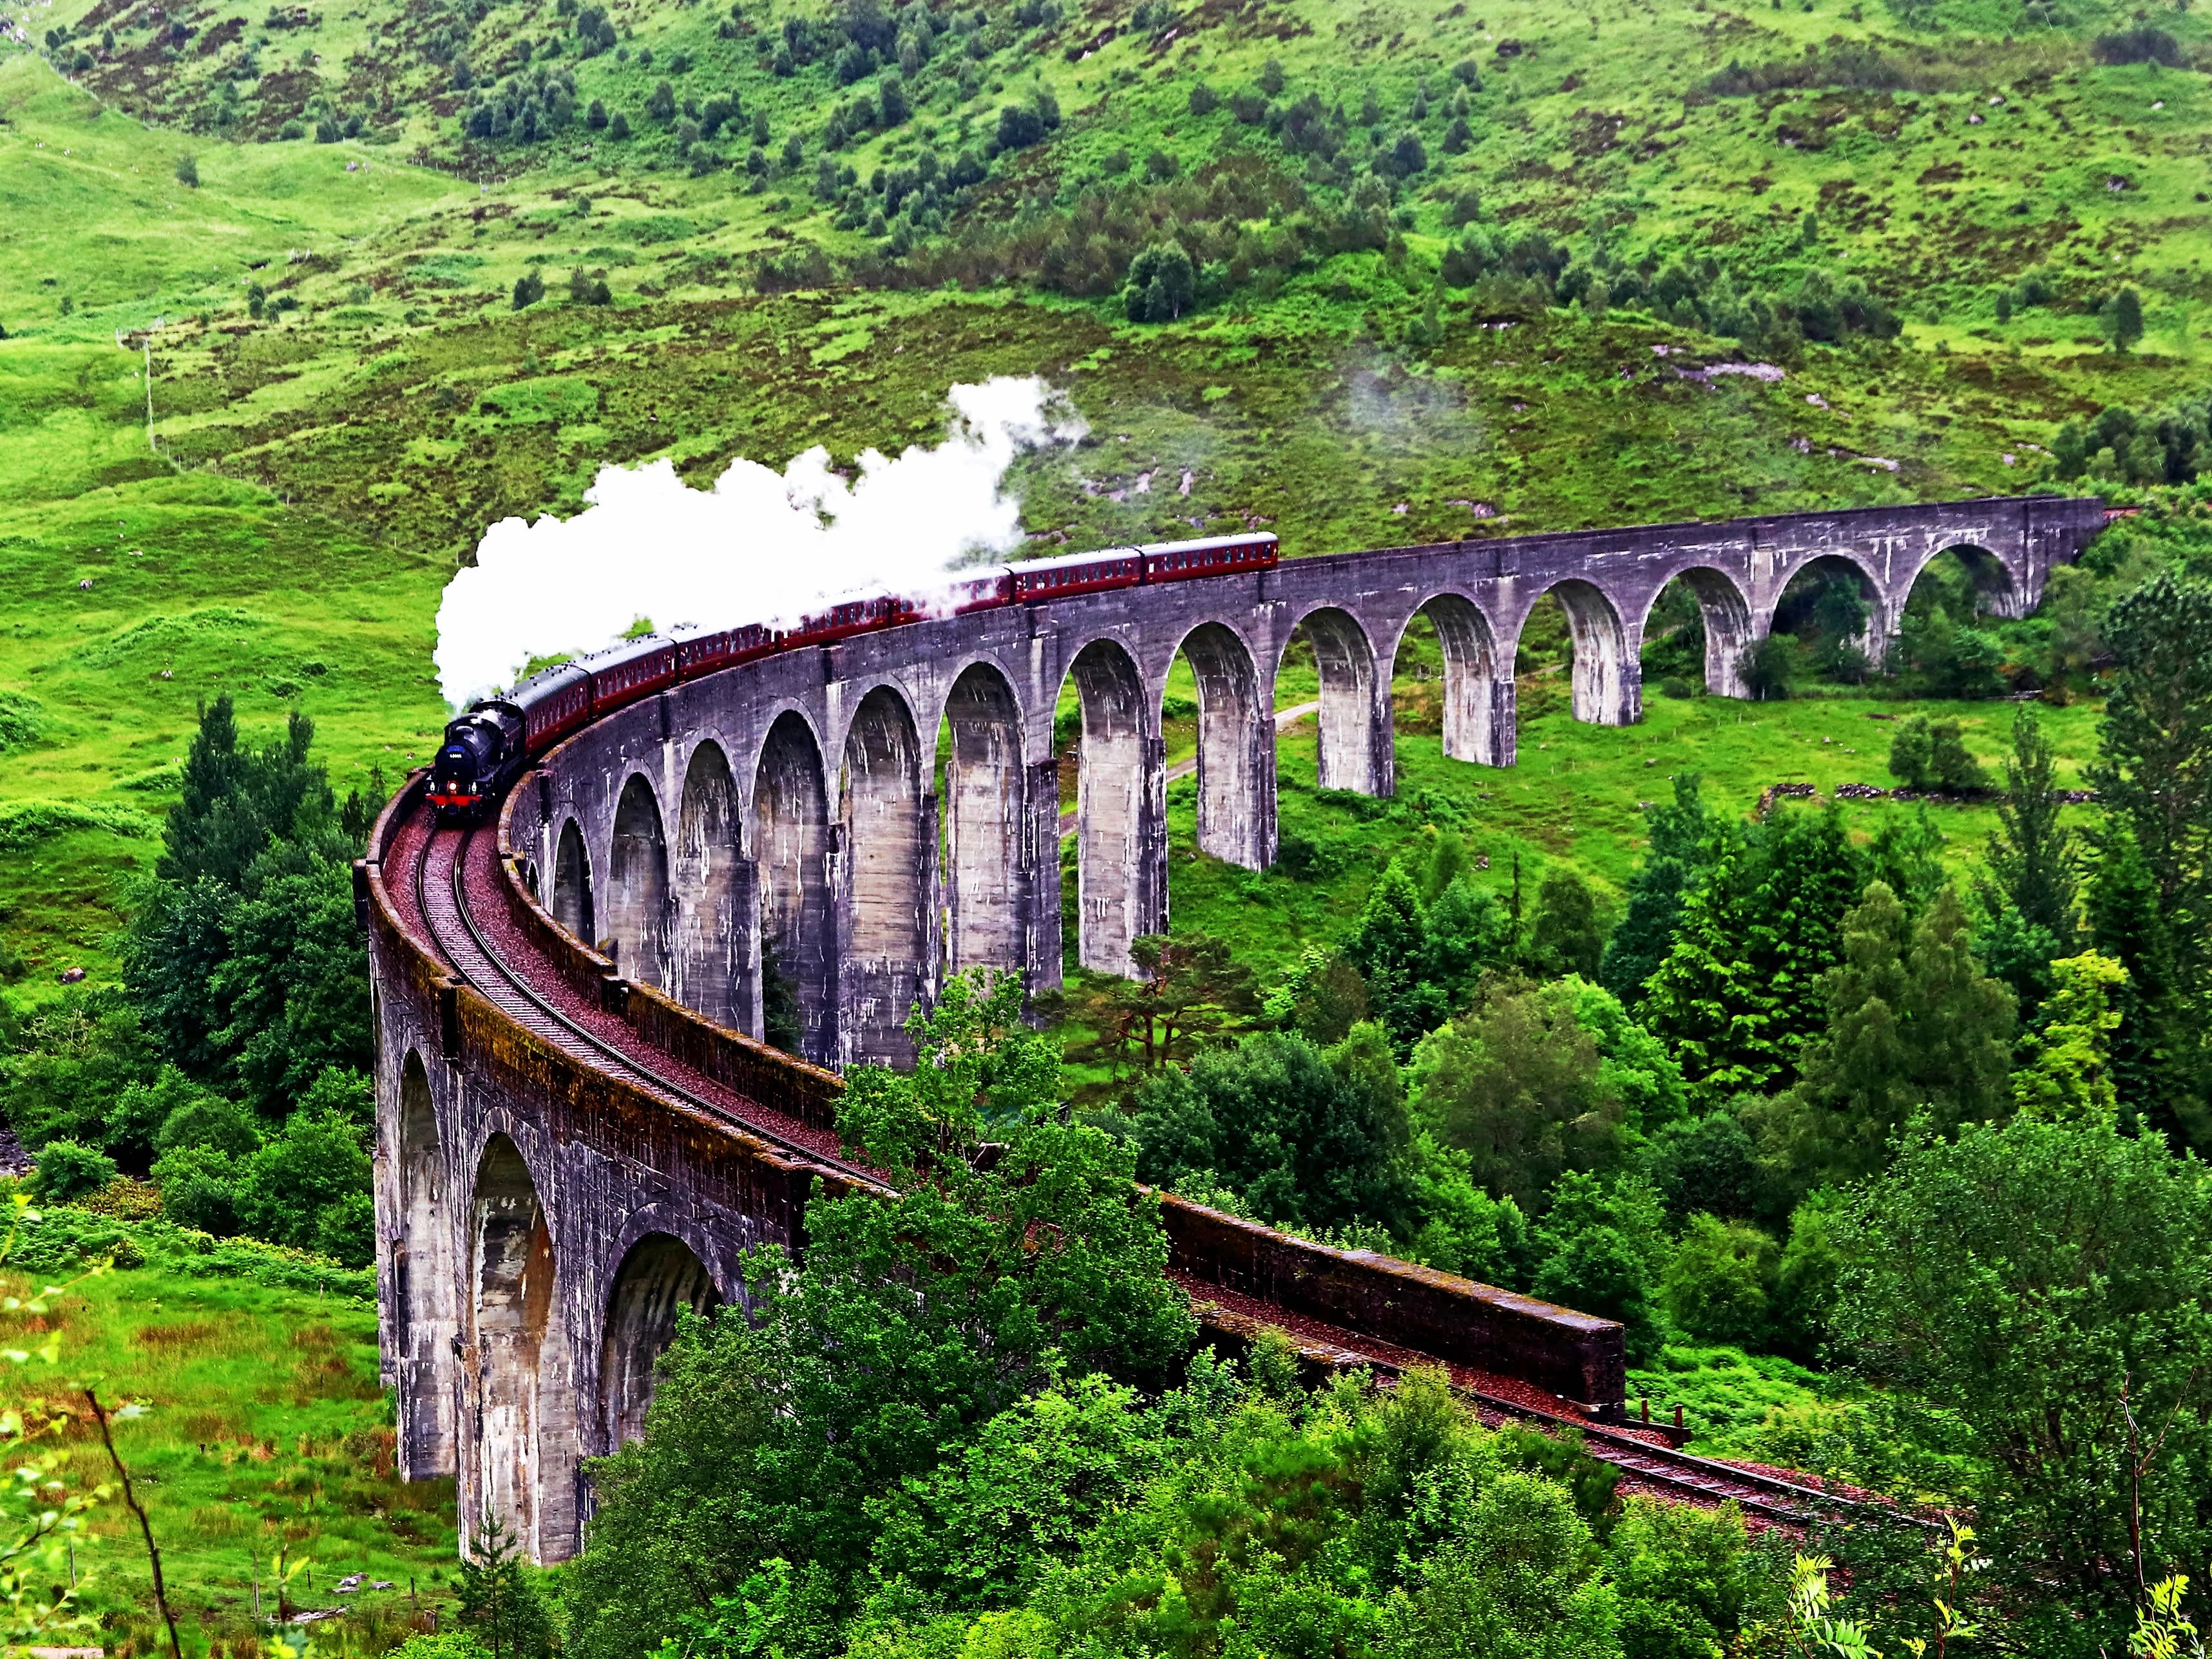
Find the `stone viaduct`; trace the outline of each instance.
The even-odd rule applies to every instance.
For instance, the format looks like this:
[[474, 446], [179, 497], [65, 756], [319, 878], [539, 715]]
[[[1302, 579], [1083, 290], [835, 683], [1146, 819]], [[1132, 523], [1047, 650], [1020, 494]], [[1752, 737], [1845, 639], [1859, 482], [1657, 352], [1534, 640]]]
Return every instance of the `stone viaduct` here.
[[[1319, 774], [1323, 787], [1392, 793], [1391, 669], [1409, 625], [1425, 614], [1443, 647], [1445, 755], [1495, 767], [1515, 761], [1514, 649], [1533, 605], [1556, 593], [1573, 636], [1572, 712], [1600, 726], [1638, 720], [1644, 620], [1669, 581], [1686, 581], [1705, 617], [1708, 689], [1740, 696], [1744, 650], [1765, 634], [1790, 579], [1816, 563], [1856, 575], [1871, 617], [1865, 648], [1881, 659], [1923, 567], [1947, 550], [1965, 556], [1990, 612], [2020, 616], [2106, 521], [2097, 501], [2014, 498], [1455, 543], [1289, 561], [1270, 570], [977, 611], [744, 664], [617, 711], [562, 744], [511, 793], [498, 833], [502, 921], [563, 982], [596, 988], [611, 1042], [661, 1054], [792, 1118], [826, 1125], [836, 1077], [762, 1048], [769, 966], [795, 998], [801, 1052], [819, 1067], [908, 1057], [902, 1020], [951, 971], [985, 963], [1056, 985], [1062, 957], [1056, 707], [1071, 681], [1080, 702], [1076, 957], [1086, 968], [1126, 972], [1132, 939], [1167, 925], [1169, 894], [1162, 705], [1170, 665], [1186, 654], [1198, 682], [1197, 838], [1206, 853], [1256, 869], [1275, 854], [1274, 679], [1294, 632], [1310, 640], [1320, 668]], [[732, 1294], [738, 1253], [760, 1241], [803, 1246], [806, 1194], [853, 1180], [584, 1048], [475, 976], [407, 893], [429, 837], [409, 791], [387, 810], [361, 872], [380, 1041], [378, 1200], [385, 1365], [400, 1395], [402, 1467], [410, 1478], [458, 1473], [462, 1514], [506, 1513], [541, 1560], [573, 1553], [589, 1503], [580, 1462], [635, 1434], [677, 1310]], [[1195, 1278], [1529, 1382], [1602, 1413], [1621, 1398], [1618, 1327], [1370, 1255], [1323, 1250], [1169, 1200], [1178, 1267]]]

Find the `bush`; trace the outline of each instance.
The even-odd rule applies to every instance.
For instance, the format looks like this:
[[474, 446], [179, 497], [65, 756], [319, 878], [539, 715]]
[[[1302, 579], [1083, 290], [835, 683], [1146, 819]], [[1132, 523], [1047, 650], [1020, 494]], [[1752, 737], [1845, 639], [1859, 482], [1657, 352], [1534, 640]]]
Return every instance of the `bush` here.
[[1966, 794], [1986, 787], [1986, 775], [1965, 746], [1960, 726], [1955, 720], [1931, 721], [1926, 715], [1916, 715], [1903, 723], [1893, 741], [1887, 769], [1911, 791]]
[[1764, 701], [1789, 699], [1796, 668], [1795, 646], [1786, 637], [1770, 634], [1753, 645], [1745, 653], [1742, 672], [1746, 687], [1754, 699]]
[[512, 295], [512, 308], [520, 311], [538, 301], [544, 295], [544, 283], [541, 276], [534, 270], [516, 279]]
[[1408, 178], [1426, 169], [1428, 162], [1425, 150], [1419, 134], [1409, 130], [1400, 136], [1389, 152], [1387, 165], [1391, 173], [1400, 179]]
[[1221, 100], [1218, 94], [1206, 83], [1200, 82], [1191, 88], [1188, 101], [1189, 112], [1194, 117], [1202, 118], [1210, 114], [1219, 106]]
[[1725, 1222], [1708, 1213], [1692, 1215], [1663, 1277], [1663, 1294], [1669, 1314], [1683, 1330], [1701, 1341], [1751, 1346], [1761, 1341], [1768, 1330], [1771, 1288], [1779, 1253], [1774, 1241], [1749, 1223]]
[[167, 1152], [153, 1164], [152, 1178], [161, 1191], [164, 1215], [177, 1224], [201, 1231], [217, 1237], [228, 1237], [239, 1232], [238, 1180], [240, 1164], [238, 1156], [211, 1146], [186, 1145]]
[[1196, 307], [1196, 270], [1189, 255], [1177, 244], [1170, 243], [1146, 250], [1133, 261], [1125, 289], [1125, 308], [1130, 321], [1164, 322], [1175, 320]]
[[1694, 1121], [1669, 1124], [1656, 1139], [1650, 1176], [1665, 1200], [1669, 1216], [1676, 1220], [1702, 1211], [1729, 1218], [1747, 1218], [1757, 1209], [1761, 1184], [1758, 1148], [1736, 1117], [1726, 1111], [1715, 1111]]
[[1001, 152], [1029, 147], [1041, 142], [1047, 135], [1047, 128], [1042, 117], [1036, 110], [1018, 106], [1007, 106], [1001, 108], [996, 131], [996, 143]]
[[197, 189], [200, 183], [196, 157], [188, 152], [179, 155], [175, 164], [174, 173], [179, 182], [189, 188]]
[[2091, 49], [2099, 62], [2108, 64], [2124, 64], [2149, 62], [2176, 67], [2183, 62], [2179, 46], [2173, 35], [2156, 27], [2145, 24], [2097, 36]]
[[115, 1178], [118, 1166], [106, 1152], [71, 1139], [58, 1139], [48, 1142], [39, 1152], [36, 1162], [36, 1188], [42, 1201], [64, 1204], [97, 1192]]
[[246, 1230], [267, 1241], [331, 1255], [349, 1266], [361, 1266], [373, 1257], [355, 1200], [368, 1198], [371, 1168], [360, 1131], [339, 1112], [301, 1110], [293, 1115], [282, 1134], [258, 1150], [247, 1165], [239, 1192], [240, 1218]]

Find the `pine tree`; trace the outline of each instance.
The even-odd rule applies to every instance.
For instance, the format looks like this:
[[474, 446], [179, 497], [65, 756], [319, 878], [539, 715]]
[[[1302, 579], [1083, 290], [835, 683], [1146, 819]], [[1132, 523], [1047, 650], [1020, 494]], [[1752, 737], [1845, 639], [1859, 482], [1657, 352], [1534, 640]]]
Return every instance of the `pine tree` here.
[[2168, 572], [2113, 604], [2104, 630], [2117, 670], [2100, 731], [2100, 760], [2090, 771], [2109, 818], [2124, 821], [2154, 881], [2160, 910], [2175, 949], [2174, 966], [2185, 994], [2200, 998], [2212, 979], [2212, 584], [2183, 580]]
[[2114, 346], [2124, 354], [2142, 338], [2145, 330], [2144, 319], [2140, 297], [2132, 288], [2123, 288], [2111, 303], [2111, 325]]
[[2005, 763], [2006, 799], [1998, 805], [1999, 830], [1989, 843], [1988, 861], [1996, 895], [2029, 924], [2044, 929], [2063, 949], [2075, 939], [2077, 890], [2075, 838], [2061, 820], [2055, 777], [2055, 753], [2036, 718], [2023, 707], [2014, 720], [2012, 752]]
[[1674, 1050], [1702, 1107], [1724, 1105], [1739, 1091], [1768, 1092], [1793, 1082], [1799, 1044], [1826, 1024], [1820, 977], [1839, 960], [1841, 921], [1863, 889], [1862, 867], [1840, 814], [1832, 808], [1818, 813], [1779, 811], [1753, 829], [1729, 826], [1715, 836], [1713, 865], [1686, 905], [1671, 951], [1648, 982], [1643, 1010], [1645, 1024]]
[[1650, 854], [1631, 880], [1626, 912], [1606, 943], [1597, 975], [1599, 981], [1632, 1008], [1641, 1000], [1646, 983], [1670, 949], [1687, 893], [1711, 860], [1707, 841], [1714, 825], [1699, 797], [1699, 774], [1684, 772], [1674, 779], [1674, 802], [1645, 807]]
[[1801, 1190], [1870, 1173], [1882, 1166], [1890, 1139], [1921, 1112], [1939, 1133], [1993, 1115], [2004, 1099], [2014, 1012], [2011, 991], [1981, 971], [1973, 957], [1966, 912], [1954, 889], [1944, 888], [1916, 926], [1887, 884], [1876, 880], [1843, 921], [1841, 963], [1822, 977], [1827, 1026], [1802, 1049], [1800, 1081], [1790, 1095], [1758, 1114], [1763, 1135], [1790, 1166]]
[[486, 1512], [471, 1537], [469, 1556], [461, 1562], [457, 1576], [459, 1622], [475, 1633], [493, 1659], [540, 1659], [551, 1650], [553, 1632], [551, 1618], [541, 1593], [525, 1573], [519, 1540], [507, 1531], [504, 1519]]
[[1429, 950], [1425, 915], [1417, 887], [1401, 860], [1394, 858], [1376, 886], [1345, 953], [1366, 980], [1370, 1003], [1403, 1055], [1418, 1038], [1441, 1023], [1449, 1011], [1427, 975]]

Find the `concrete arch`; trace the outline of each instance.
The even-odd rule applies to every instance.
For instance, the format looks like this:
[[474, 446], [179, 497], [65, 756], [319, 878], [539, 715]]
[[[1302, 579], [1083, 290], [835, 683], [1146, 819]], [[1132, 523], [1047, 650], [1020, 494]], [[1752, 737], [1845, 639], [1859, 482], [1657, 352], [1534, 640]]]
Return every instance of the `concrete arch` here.
[[1073, 655], [1067, 672], [1076, 686], [1081, 715], [1078, 797], [1078, 961], [1087, 969], [1127, 975], [1135, 971], [1129, 945], [1139, 937], [1164, 930], [1168, 921], [1163, 750], [1155, 704], [1147, 697], [1138, 664], [1120, 641], [1101, 636], [1085, 642]]
[[447, 1164], [426, 1067], [418, 1052], [410, 1048], [402, 1062], [397, 1121], [397, 1190], [399, 1230], [389, 1253], [395, 1345], [400, 1362], [400, 1397], [407, 1405], [401, 1456], [407, 1479], [416, 1480], [453, 1474], [456, 1463], [453, 1348], [458, 1331], [452, 1218], [447, 1202]]
[[1989, 549], [1976, 543], [1959, 541], [1936, 548], [1914, 570], [1898, 597], [1895, 611], [1901, 617], [1912, 587], [1928, 568], [1946, 553], [1958, 556], [1973, 581], [1976, 614], [2009, 619], [2026, 616], [2029, 608], [2024, 586], [2008, 562]]
[[568, 1372], [565, 1331], [556, 1313], [557, 1267], [550, 1225], [531, 1170], [514, 1140], [502, 1131], [489, 1136], [477, 1165], [471, 1209], [472, 1300], [470, 1313], [475, 1425], [472, 1492], [475, 1510], [505, 1518], [525, 1549], [540, 1561], [562, 1559], [573, 1549], [575, 1520], [570, 1472], [574, 1453], [574, 1390]]
[[1632, 725], [1640, 715], [1640, 672], [1621, 617], [1611, 598], [1595, 583], [1579, 578], [1566, 578], [1551, 583], [1543, 592], [1557, 598], [1566, 616], [1572, 647], [1571, 708], [1574, 719], [1586, 724], [1613, 726]]
[[1336, 606], [1322, 606], [1309, 611], [1295, 623], [1312, 645], [1318, 672], [1317, 787], [1376, 795], [1389, 794], [1394, 782], [1389, 704], [1382, 692], [1376, 652], [1364, 628], [1350, 612]]
[[1495, 634], [1486, 614], [1472, 600], [1459, 592], [1440, 592], [1426, 599], [1413, 615], [1428, 617], [1437, 636], [1443, 665], [1442, 746], [1444, 757], [1495, 767], [1512, 765], [1516, 750], [1514, 683], [1509, 665], [1502, 671]]
[[574, 936], [589, 945], [597, 944], [596, 917], [589, 854], [580, 823], [572, 817], [564, 820], [557, 836], [550, 913], [556, 922]]
[[667, 985], [670, 893], [668, 852], [658, 799], [643, 773], [632, 773], [622, 788], [614, 818], [607, 888], [605, 925], [618, 970], [627, 978], [659, 988]]
[[1771, 632], [1791, 599], [1791, 589], [1808, 575], [1844, 574], [1855, 580], [1868, 612], [1867, 624], [1853, 642], [1875, 673], [1883, 672], [1901, 614], [1904, 597], [1911, 592], [1909, 581], [1899, 592], [1893, 605], [1879, 573], [1869, 562], [1847, 550], [1826, 550], [1814, 553], [1777, 574], [1772, 603], [1764, 616], [1757, 619], [1755, 631], [1759, 638]]
[[726, 754], [719, 744], [710, 740], [700, 744], [689, 758], [681, 796], [674, 865], [674, 920], [670, 991], [680, 1000], [720, 1024], [741, 1030], [752, 1029], [751, 937], [754, 902], [750, 867], [743, 853], [741, 798]]
[[796, 1002], [799, 1048], [803, 1057], [822, 1063], [834, 1062], [836, 1045], [837, 969], [832, 891], [832, 839], [827, 809], [827, 782], [816, 734], [803, 716], [788, 709], [776, 718], [762, 745], [753, 792], [752, 843], [760, 896], [760, 937], [765, 982], [769, 958]]
[[847, 733], [839, 799], [847, 883], [846, 937], [839, 973], [842, 1057], [849, 1061], [901, 1062], [911, 1060], [912, 1049], [902, 1024], [927, 988], [929, 890], [933, 836], [924, 797], [921, 749], [913, 715], [904, 698], [890, 686], [878, 686], [860, 701]]
[[1711, 566], [1695, 565], [1678, 570], [1652, 594], [1638, 630], [1648, 624], [1649, 616], [1671, 581], [1683, 581], [1698, 602], [1705, 635], [1705, 684], [1711, 695], [1741, 698], [1749, 695], [1744, 674], [1745, 659], [1754, 640], [1750, 605], [1741, 586], [1725, 572]]
[[610, 1454], [628, 1441], [641, 1438], [654, 1384], [656, 1362], [673, 1340], [679, 1312], [686, 1307], [711, 1315], [721, 1302], [709, 1270], [689, 1245], [670, 1233], [651, 1231], [630, 1245], [613, 1278], [603, 1325], [599, 1378], [602, 1445]]
[[1017, 970], [1024, 965], [1024, 834], [1028, 805], [1021, 707], [1011, 684], [995, 664], [980, 660], [966, 666], [954, 681], [946, 700], [945, 718], [950, 739], [945, 761], [945, 863], [943, 873], [947, 966], [954, 973], [976, 965]]
[[1221, 622], [1206, 622], [1189, 630], [1176, 649], [1190, 661], [1199, 690], [1196, 834], [1200, 849], [1231, 864], [1261, 870], [1273, 862], [1276, 845], [1274, 750], [1272, 711], [1265, 708], [1254, 654], [1238, 632]]

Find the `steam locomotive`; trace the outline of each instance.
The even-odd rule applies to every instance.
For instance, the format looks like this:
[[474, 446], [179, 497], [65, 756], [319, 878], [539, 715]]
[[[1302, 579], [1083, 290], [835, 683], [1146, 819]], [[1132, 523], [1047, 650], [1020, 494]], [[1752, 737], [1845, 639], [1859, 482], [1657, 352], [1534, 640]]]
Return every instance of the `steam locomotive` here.
[[766, 657], [939, 617], [1051, 601], [1086, 593], [1228, 574], [1273, 567], [1279, 559], [1278, 538], [1271, 532], [1123, 547], [963, 573], [921, 599], [889, 595], [841, 602], [786, 630], [756, 623], [720, 630], [678, 629], [671, 635], [647, 635], [541, 672], [504, 696], [479, 701], [449, 723], [429, 771], [427, 793], [441, 824], [479, 822], [530, 763], [586, 724], [623, 706], [704, 675]]

